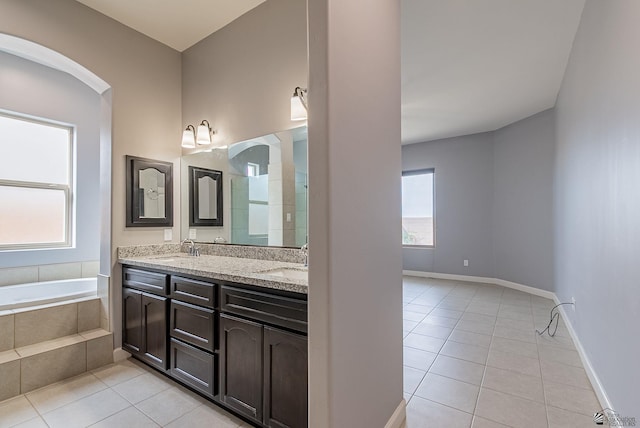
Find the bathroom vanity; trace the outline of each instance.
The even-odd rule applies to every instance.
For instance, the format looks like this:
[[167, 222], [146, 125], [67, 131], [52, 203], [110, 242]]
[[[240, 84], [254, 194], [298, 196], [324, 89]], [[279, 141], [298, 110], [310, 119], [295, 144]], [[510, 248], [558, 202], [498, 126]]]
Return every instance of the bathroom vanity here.
[[182, 253], [151, 256], [120, 258], [123, 268], [123, 348], [135, 357], [218, 404], [250, 421], [257, 427], [307, 427], [307, 291], [306, 271], [298, 264], [283, 262], [207, 255], [192, 257]]

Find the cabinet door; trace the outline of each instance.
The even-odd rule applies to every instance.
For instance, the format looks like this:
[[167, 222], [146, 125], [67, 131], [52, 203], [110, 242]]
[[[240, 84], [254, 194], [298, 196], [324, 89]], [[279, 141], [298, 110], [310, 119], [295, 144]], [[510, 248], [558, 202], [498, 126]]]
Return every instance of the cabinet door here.
[[307, 393], [308, 378], [307, 337], [264, 326], [264, 424], [269, 427], [287, 428], [300, 428], [307, 427], [308, 404]]
[[142, 293], [132, 289], [122, 288], [123, 298], [123, 344], [122, 348], [133, 354], [140, 354], [142, 351], [143, 336], [142, 338], [142, 316], [141, 309]]
[[220, 319], [220, 398], [223, 403], [237, 411], [258, 421], [262, 422], [262, 343], [262, 325], [260, 324], [221, 314]]
[[167, 358], [167, 298], [152, 295], [146, 293], [142, 293], [143, 333], [143, 356], [149, 363], [163, 370], [168, 369]]

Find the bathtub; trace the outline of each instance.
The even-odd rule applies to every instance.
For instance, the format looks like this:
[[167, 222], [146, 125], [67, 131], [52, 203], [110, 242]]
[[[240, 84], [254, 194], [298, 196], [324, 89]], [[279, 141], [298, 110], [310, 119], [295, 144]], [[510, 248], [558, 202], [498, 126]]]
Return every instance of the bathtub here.
[[4, 286], [0, 287], [0, 311], [41, 305], [70, 300], [85, 297], [97, 296], [97, 278], [81, 278], [79, 279], [72, 279]]

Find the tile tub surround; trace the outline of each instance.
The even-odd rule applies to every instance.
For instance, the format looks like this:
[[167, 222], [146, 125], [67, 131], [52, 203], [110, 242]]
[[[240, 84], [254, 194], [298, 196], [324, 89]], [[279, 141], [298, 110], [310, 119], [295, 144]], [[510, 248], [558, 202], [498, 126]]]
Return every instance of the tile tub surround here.
[[113, 334], [100, 328], [100, 303], [98, 297], [93, 297], [30, 308], [17, 309], [0, 312], [0, 400], [18, 395], [113, 362]]
[[305, 270], [301, 264], [246, 258], [206, 255], [195, 257], [189, 256], [184, 253], [169, 253], [171, 254], [153, 255], [140, 257], [120, 258], [119, 264], [164, 270], [168, 272], [195, 276], [217, 280], [248, 284], [268, 288], [306, 294], [308, 289], [308, 280], [287, 278], [270, 275], [266, 271], [284, 268], [298, 270]]
[[548, 427], [593, 426], [592, 415], [601, 408], [586, 375], [564, 322], [560, 320], [556, 338], [538, 337], [534, 329], [543, 329], [549, 321], [549, 311], [554, 305], [553, 301], [500, 286], [477, 283], [405, 276], [403, 282], [404, 355], [404, 392], [407, 403], [407, 428], [439, 426], [472, 427]]
[[86, 261], [84, 262], [79, 262], [39, 265], [19, 267], [0, 268], [0, 286], [13, 285], [58, 280], [80, 278], [92, 278], [97, 276], [99, 269], [99, 261]]
[[[299, 248], [287, 248], [256, 246], [227, 244], [218, 244], [196, 243], [196, 247], [200, 250], [200, 255], [207, 255], [265, 260], [303, 264], [304, 262], [304, 256]], [[150, 256], [182, 252], [187, 252], [188, 245], [172, 244], [144, 245], [118, 247], [117, 253], [119, 258], [126, 258]]]

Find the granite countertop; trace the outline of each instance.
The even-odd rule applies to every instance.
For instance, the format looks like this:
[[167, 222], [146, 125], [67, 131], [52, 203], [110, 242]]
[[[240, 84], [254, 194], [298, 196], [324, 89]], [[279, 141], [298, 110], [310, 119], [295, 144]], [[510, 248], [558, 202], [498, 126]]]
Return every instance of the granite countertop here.
[[209, 255], [203, 255], [196, 257], [190, 256], [185, 253], [177, 253], [131, 257], [123, 257], [119, 259], [119, 263], [126, 265], [158, 269], [180, 274], [191, 275], [218, 280], [248, 284], [261, 287], [307, 294], [308, 288], [308, 280], [283, 276], [276, 276], [267, 272], [279, 269], [285, 269], [302, 272], [306, 272], [306, 268], [301, 264], [286, 262], [245, 258]]

